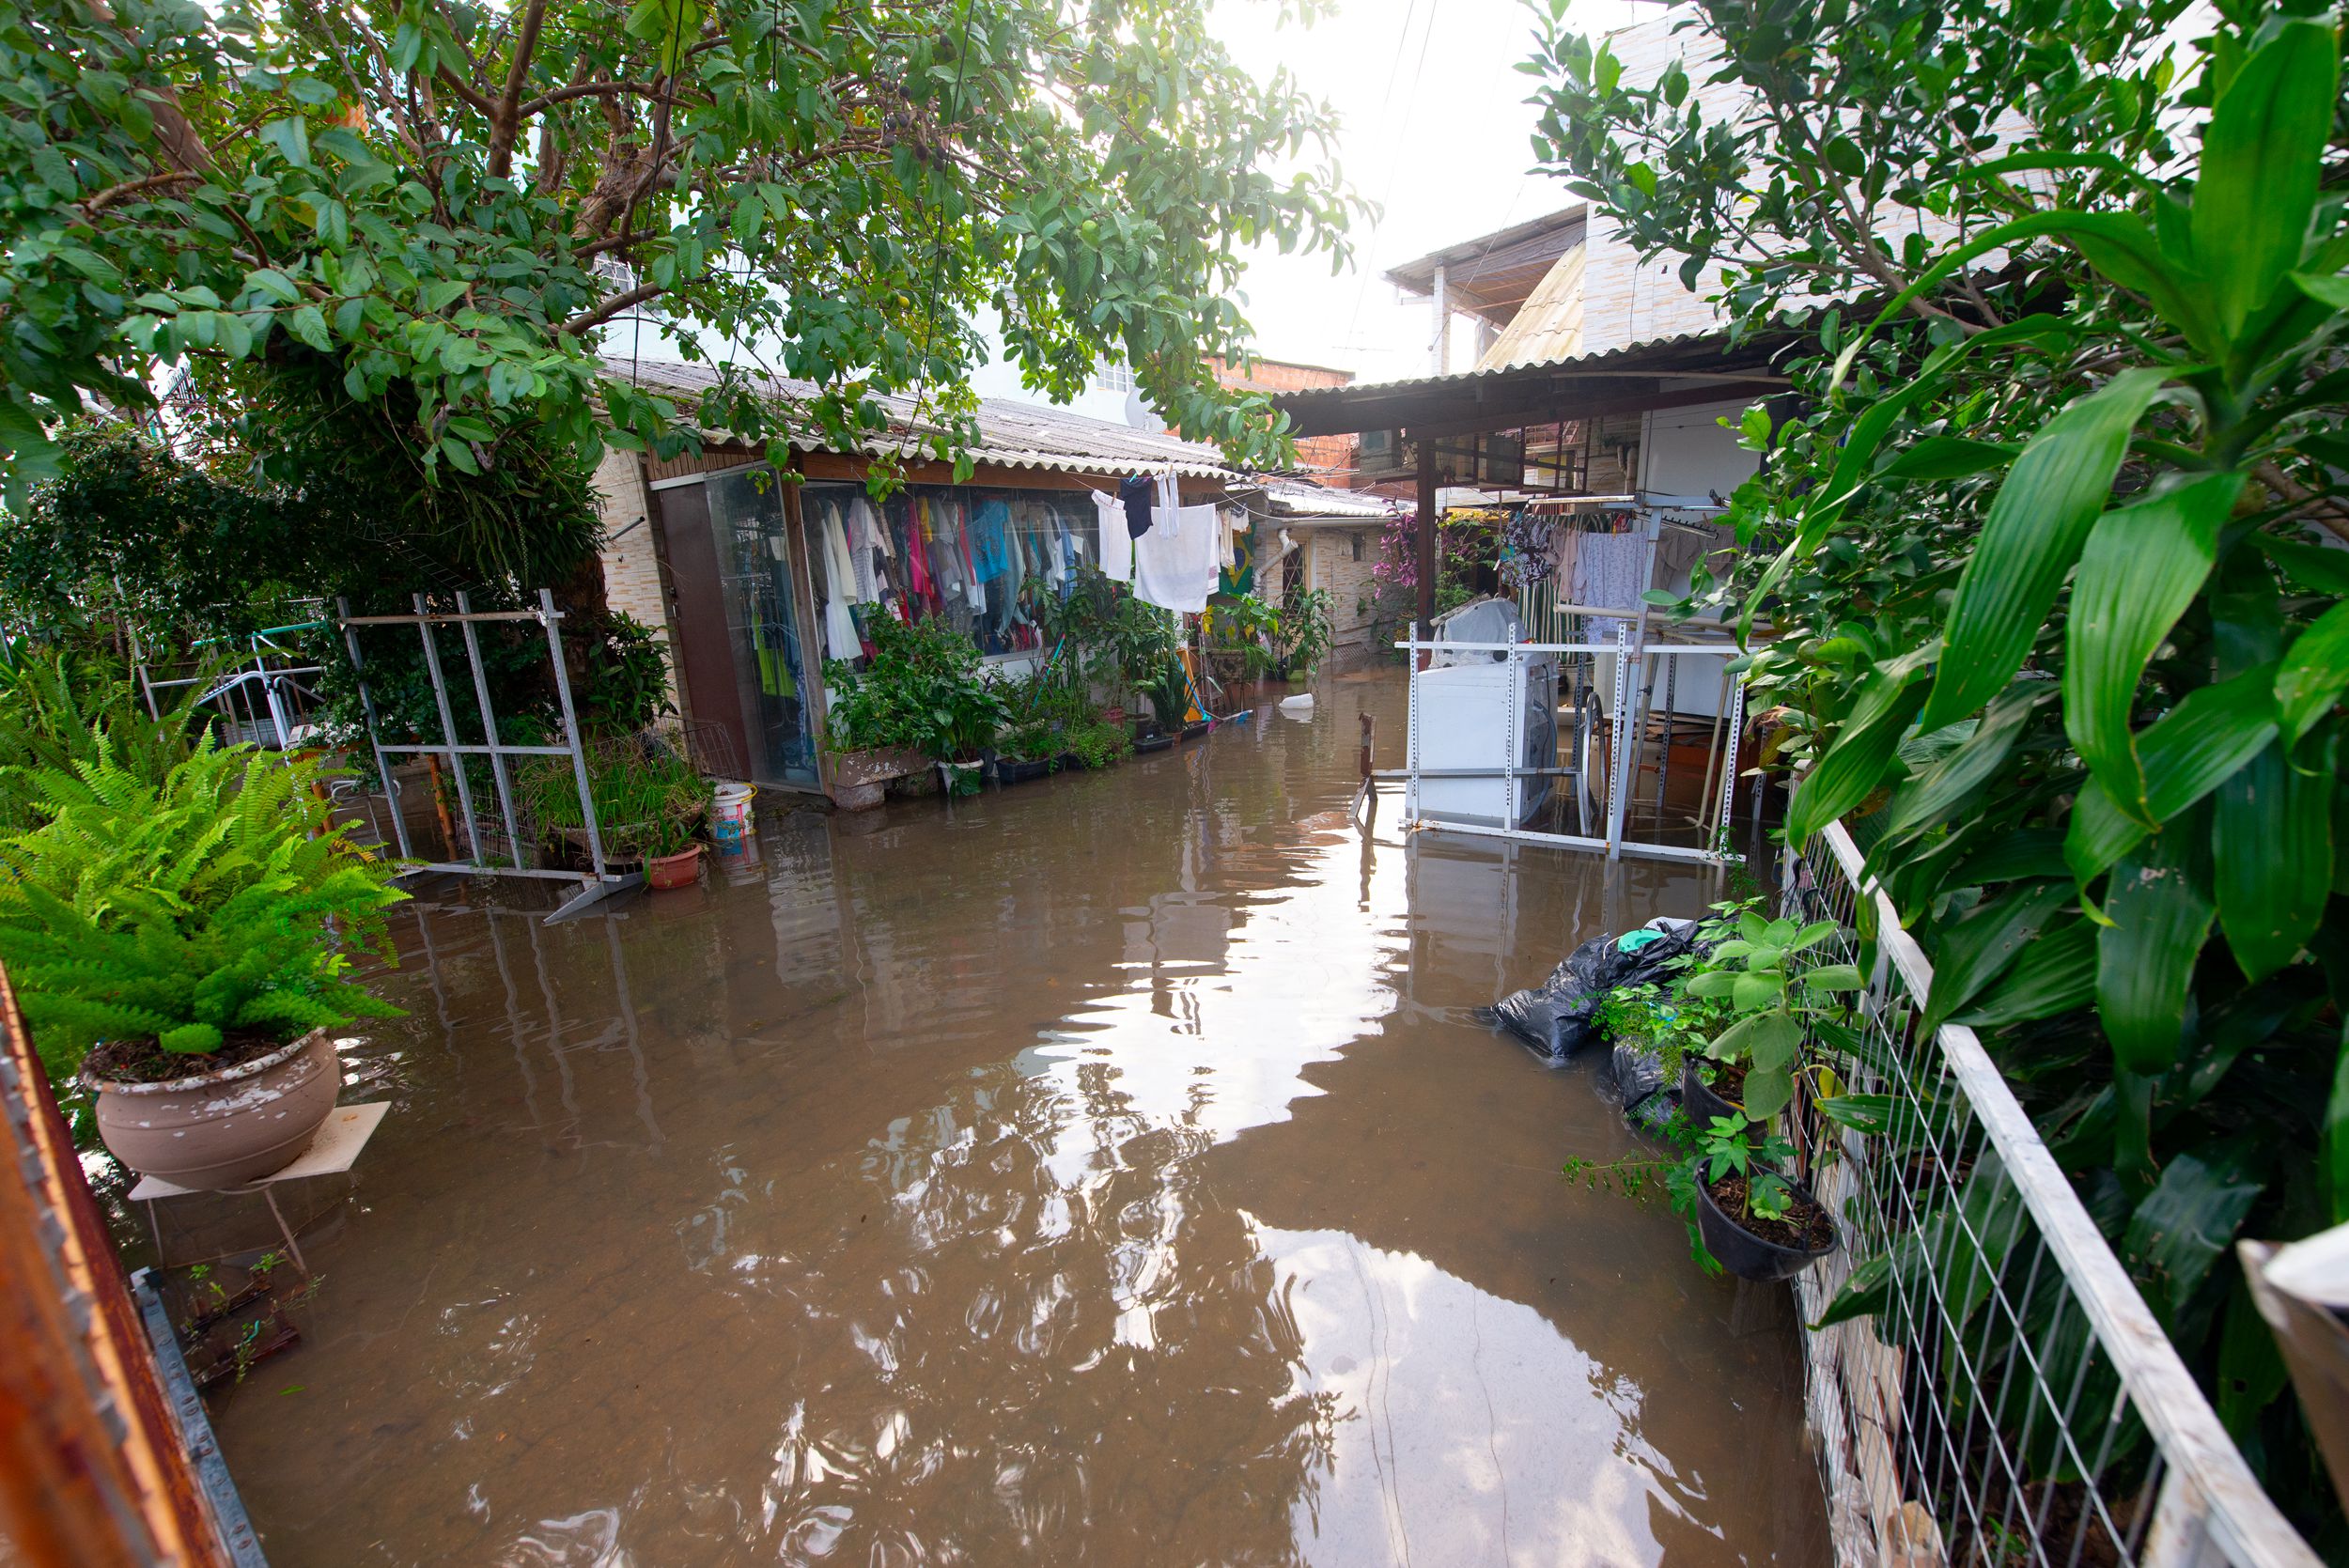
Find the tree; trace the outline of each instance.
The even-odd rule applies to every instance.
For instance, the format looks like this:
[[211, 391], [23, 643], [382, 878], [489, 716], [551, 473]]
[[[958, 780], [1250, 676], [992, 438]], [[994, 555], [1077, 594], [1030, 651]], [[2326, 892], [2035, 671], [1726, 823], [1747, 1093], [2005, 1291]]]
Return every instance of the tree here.
[[[2349, 555], [2348, 447], [2341, 440], [2349, 323], [2341, 44], [2336, 19], [2303, 6], [2226, 3], [2211, 38], [2168, 42], [2184, 8], [1859, 0], [1822, 8], [1701, 0], [1687, 35], [1710, 59], [1633, 85], [1606, 48], [1549, 25], [1541, 44], [1543, 153], [1651, 254], [1680, 254], [1685, 280], [1715, 279], [1739, 331], [1801, 321], [1824, 351], [1793, 364], [1797, 406], [1750, 411], [1744, 429], [1772, 458], [1734, 507], [1747, 562], [1710, 596], [1776, 634], [1750, 659], [1759, 701], [1781, 704], [1806, 768], [1787, 821], [1795, 843], [1841, 817], [1937, 965], [1927, 1017], [1973, 1024], [2277, 1499], [2337, 1556], [2342, 1525], [2233, 1261], [2234, 1236], [2294, 1237], [2349, 1218], [2349, 866], [2338, 755], [2349, 672]], [[1836, 1313], [1886, 1311], [1883, 1270], [1848, 1290]]]
[[[11, 499], [57, 470], [53, 427], [92, 399], [142, 409], [166, 365], [209, 378], [294, 375], [366, 409], [428, 481], [496, 472], [519, 431], [589, 453], [600, 442], [677, 451], [707, 427], [773, 442], [796, 422], [842, 443], [881, 427], [874, 394], [912, 393], [934, 411], [933, 455], [952, 456], [967, 438], [979, 313], [994, 313], [1032, 387], [1071, 395], [1105, 356], [1121, 356], [1185, 432], [1248, 456], [1284, 441], [1265, 399], [1217, 388], [1209, 362], [1245, 353], [1247, 323], [1228, 297], [1249, 243], [1342, 250], [1353, 198], [1308, 154], [1326, 154], [1332, 120], [1283, 79], [1258, 84], [1208, 34], [1206, 0], [529, 0], [484, 6], [444, 1], [6, 0], [0, 7], [0, 201], [11, 241], [0, 272], [0, 433]], [[603, 371], [598, 330], [646, 310], [694, 324], [678, 346], [713, 361], [718, 380], [698, 410], [679, 410]], [[800, 409], [777, 411], [750, 395], [745, 361], [762, 352], [821, 389]]]

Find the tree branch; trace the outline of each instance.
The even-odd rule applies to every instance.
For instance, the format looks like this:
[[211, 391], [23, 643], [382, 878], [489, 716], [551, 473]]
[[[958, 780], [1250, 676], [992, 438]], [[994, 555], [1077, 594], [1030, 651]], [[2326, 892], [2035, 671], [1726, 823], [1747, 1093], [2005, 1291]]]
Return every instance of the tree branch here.
[[105, 209], [150, 190], [200, 179], [200, 175], [191, 170], [174, 169], [124, 181], [100, 192], [82, 204], [85, 213], [94, 218]]
[[530, 0], [519, 28], [501, 101], [491, 116], [491, 136], [487, 156], [487, 169], [491, 178], [506, 179], [510, 173], [512, 152], [521, 124], [520, 107], [522, 89], [537, 48], [544, 16], [546, 0]]
[[594, 307], [568, 319], [559, 329], [560, 334], [574, 336], [603, 324], [621, 313], [667, 292], [663, 285], [646, 284], [611, 296]]

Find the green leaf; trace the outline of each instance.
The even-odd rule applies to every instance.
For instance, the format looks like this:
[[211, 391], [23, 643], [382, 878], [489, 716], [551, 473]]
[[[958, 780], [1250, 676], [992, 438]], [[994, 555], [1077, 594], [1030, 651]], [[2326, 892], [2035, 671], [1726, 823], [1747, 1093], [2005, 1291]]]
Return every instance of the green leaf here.
[[2249, 55], [2217, 99], [2205, 132], [2190, 218], [2194, 256], [2211, 291], [2220, 328], [2232, 336], [2300, 261], [2308, 238], [2326, 151], [2334, 125], [2340, 40], [2331, 25], [2296, 19]]
[[2116, 804], [2152, 825], [2145, 779], [2131, 730], [2132, 712], [2147, 663], [2194, 598], [2215, 564], [2217, 535], [2242, 489], [2243, 475], [2231, 473], [2208, 476], [2143, 502], [2105, 512], [2094, 520], [2074, 581], [2062, 677], [2066, 733]]
[[2322, 754], [2311, 770], [2296, 767], [2282, 742], [2272, 742], [2219, 785], [2213, 825], [2214, 885], [2220, 925], [2246, 977], [2256, 981], [2292, 962], [2315, 931], [2330, 893], [2334, 852], [2331, 815], [2334, 776], [2332, 744], [2310, 747]]
[[322, 312], [317, 305], [304, 305], [292, 314], [287, 322], [288, 331], [298, 340], [321, 352], [332, 352], [333, 341]]
[[2233, 1141], [2172, 1157], [2153, 1190], [2137, 1208], [2124, 1234], [2123, 1249], [2148, 1302], [2166, 1325], [2172, 1322], [2200, 1288], [2221, 1252], [2229, 1246], [2264, 1186], [2255, 1151], [2248, 1140]]
[[1747, 1060], [1760, 1068], [1782, 1067], [1793, 1061], [1803, 1038], [1799, 1021], [1782, 1010], [1751, 1013], [1726, 1029], [1708, 1046], [1706, 1055], [1720, 1061]]
[[1906, 447], [1877, 472], [1880, 478], [1912, 480], [1946, 480], [1964, 477], [1996, 469], [2015, 460], [2018, 449], [2014, 446], [1944, 435], [1921, 441]]
[[1766, 1122], [1773, 1118], [1791, 1102], [1793, 1095], [1793, 1077], [1785, 1068], [1766, 1069], [1756, 1066], [1749, 1071], [1742, 1091], [1745, 1113], [1750, 1121]]
[[[2148, 783], [2148, 802], [2154, 819], [2166, 822], [2195, 803], [2259, 753], [2278, 733], [2273, 697], [2274, 665], [2263, 665], [2225, 681], [2190, 691], [2166, 717], [2138, 734], [2137, 748]], [[2103, 872], [2146, 834], [2146, 828], [2113, 802], [2099, 781], [2092, 779], [2076, 799], [2064, 846], [2065, 860], [2082, 884]]]
[[2341, 1049], [2338, 1055], [2326, 1112], [2322, 1138], [2323, 1162], [2332, 1224], [2349, 1222], [2349, 1029], [2344, 1029]]
[[1822, 966], [1804, 971], [1800, 978], [1802, 983], [1814, 990], [1855, 992], [1865, 989], [1865, 979], [1856, 966], [1847, 964]]
[[1864, 715], [1845, 723], [1826, 753], [1797, 786], [1789, 806], [1786, 831], [1791, 842], [1799, 845], [1864, 801], [1880, 784], [1913, 715], [1925, 701], [1925, 689], [1910, 671], [1896, 677], [1881, 669], [1870, 677], [1878, 692], [1890, 691], [1890, 700], [1873, 704], [1863, 695]]
[[2195, 963], [2209, 933], [2216, 908], [2198, 875], [2194, 818], [2155, 834], [2114, 867], [2103, 906], [2110, 924], [2100, 930], [2097, 996], [2100, 1022], [2121, 1065], [2131, 1073], [2151, 1074], [2165, 1070], [2176, 1062]]
[[2007, 685], [2021, 666], [2104, 505], [2135, 424], [2160, 391], [2166, 372], [2143, 367], [2127, 370], [2059, 411], [2029, 444], [1997, 496], [1959, 582], [1944, 629], [1942, 657], [1921, 722], [1928, 732], [1968, 716]]
[[1730, 995], [1739, 975], [1735, 971], [1720, 970], [1705, 971], [1692, 977], [1684, 987], [1688, 996], [1708, 998]]
[[2339, 273], [2318, 274], [2296, 272], [2292, 276], [2292, 283], [2310, 298], [2335, 310], [2349, 310], [2349, 277]]
[[2292, 745], [2332, 707], [2349, 683], [2349, 601], [2330, 608], [2295, 638], [2278, 667], [2275, 685], [2280, 732], [2287, 746]]
[[1888, 815], [1888, 832], [1899, 834], [1935, 824], [1958, 809], [1974, 791], [1994, 777], [2010, 753], [2034, 706], [2048, 692], [2046, 681], [2017, 682], [1992, 701], [1973, 733], [1921, 774], [1900, 785]]
[[297, 116], [288, 116], [271, 121], [260, 129], [260, 138], [276, 148], [288, 163], [299, 166], [307, 166], [311, 161], [307, 122]]
[[2341, 551], [2263, 534], [2253, 536], [2249, 542], [2277, 563], [2295, 583], [2312, 592], [2349, 598], [2349, 551]]
[[471, 475], [477, 475], [481, 470], [468, 443], [452, 437], [444, 437], [438, 442], [438, 449], [443, 457], [461, 473]]
[[2051, 1017], [2094, 1001], [2097, 968], [2097, 925], [2084, 919], [2073, 919], [2030, 941], [2011, 966], [1951, 1021], [1978, 1029], [1995, 1028], [2015, 1022]]
[[1740, 1012], [1774, 1006], [1782, 1001], [1784, 990], [1782, 975], [1768, 974], [1740, 974], [1735, 976], [1731, 991], [1733, 1006]]
[[1944, 929], [1934, 955], [1935, 971], [1922, 1027], [1928, 1032], [1969, 1001], [2018, 955], [2055, 913], [2074, 904], [2077, 890], [2064, 882], [2029, 883], [2014, 888]]
[[247, 291], [257, 293], [281, 303], [294, 303], [302, 298], [299, 289], [284, 272], [272, 268], [260, 268], [247, 272], [243, 283]]

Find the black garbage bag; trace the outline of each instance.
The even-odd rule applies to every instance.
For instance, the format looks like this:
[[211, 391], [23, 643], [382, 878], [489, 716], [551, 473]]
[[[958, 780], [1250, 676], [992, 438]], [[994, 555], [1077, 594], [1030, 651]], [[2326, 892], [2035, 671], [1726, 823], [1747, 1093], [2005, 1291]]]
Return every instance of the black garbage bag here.
[[1695, 922], [1657, 918], [1640, 929], [1664, 933], [1626, 953], [1622, 946], [1625, 936], [1601, 936], [1576, 947], [1540, 986], [1512, 994], [1481, 1015], [1485, 1021], [1504, 1028], [1552, 1062], [1565, 1061], [1599, 1039], [1594, 1020], [1601, 1000], [1615, 987], [1662, 982], [1672, 960], [1689, 953], [1695, 944]]
[[1661, 1055], [1647, 1046], [1618, 1042], [1612, 1048], [1610, 1069], [1623, 1114], [1637, 1126], [1659, 1133], [1678, 1109], [1677, 1085], [1669, 1082]]

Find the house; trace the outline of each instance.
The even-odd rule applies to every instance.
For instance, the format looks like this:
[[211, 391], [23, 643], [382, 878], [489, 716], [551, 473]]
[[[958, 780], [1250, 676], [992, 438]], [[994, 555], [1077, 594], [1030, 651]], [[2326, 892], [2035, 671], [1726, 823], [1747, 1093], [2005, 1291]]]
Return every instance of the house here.
[[[714, 437], [700, 455], [664, 460], [608, 450], [595, 476], [604, 523], [601, 560], [609, 603], [661, 634], [672, 651], [673, 701], [726, 768], [759, 784], [817, 791], [830, 783], [824, 738], [824, 660], [862, 657], [856, 619], [887, 597], [912, 615], [943, 615], [976, 642], [990, 664], [1012, 671], [1033, 667], [1045, 654], [1024, 583], [1100, 561], [1097, 500], [1130, 474], [1174, 475], [1185, 505], [1227, 501], [1240, 477], [1212, 446], [1036, 405], [982, 399], [970, 476], [957, 484], [951, 466], [925, 460], [905, 463], [906, 486], [878, 506], [863, 506], [865, 477], [874, 460], [918, 447], [933, 428], [906, 398], [881, 399], [888, 425], [855, 452], [832, 451], [813, 433], [793, 442], [794, 483], [779, 477], [761, 453]], [[645, 389], [691, 406], [716, 379], [707, 365], [623, 360], [609, 362]], [[808, 399], [815, 388], [775, 377], [767, 386], [779, 404]], [[1234, 505], [1224, 514], [1234, 531], [1246, 528], [1247, 515]]]
[[1253, 517], [1258, 596], [1276, 607], [1289, 606], [1301, 591], [1327, 593], [1331, 636], [1329, 668], [1346, 669], [1374, 660], [1381, 651], [1374, 644], [1375, 567], [1384, 556], [1387, 532], [1405, 510], [1392, 502], [1298, 478], [1265, 480], [1259, 491], [1242, 498]]

